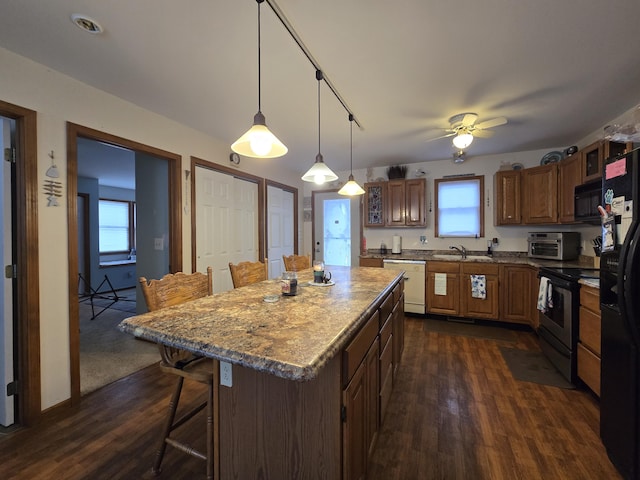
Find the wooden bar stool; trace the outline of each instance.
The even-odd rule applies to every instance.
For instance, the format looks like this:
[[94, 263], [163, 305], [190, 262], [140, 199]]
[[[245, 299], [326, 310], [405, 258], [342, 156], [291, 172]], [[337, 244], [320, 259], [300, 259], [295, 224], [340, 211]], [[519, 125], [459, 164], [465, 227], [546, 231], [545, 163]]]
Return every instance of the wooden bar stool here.
[[303, 255], [299, 255], [293, 254], [289, 256], [283, 255], [283, 261], [286, 271], [298, 271], [306, 269], [311, 268], [311, 254]]
[[263, 264], [261, 261], [253, 262], [247, 261], [236, 264], [229, 263], [229, 267], [234, 288], [237, 288], [255, 283], [266, 280], [268, 277], [268, 261], [266, 257]]
[[[157, 451], [152, 471], [155, 475], [159, 475], [167, 444], [183, 452], [206, 461], [207, 479], [212, 479], [214, 464], [213, 433], [214, 404], [213, 393], [213, 361], [208, 358], [200, 357], [190, 352], [176, 348], [158, 344], [161, 357], [160, 367], [163, 372], [177, 376], [177, 383], [169, 405], [169, 411], [163, 428], [161, 441]], [[206, 275], [198, 272], [192, 274], [178, 273], [164, 275], [162, 279], [149, 281], [144, 277], [140, 277], [139, 281], [149, 311], [153, 311], [182, 303], [212, 294], [212, 268], [208, 267]], [[207, 445], [205, 454], [171, 437], [171, 432], [181, 426], [206, 407], [207, 409]], [[207, 400], [175, 420], [183, 384], [185, 379], [193, 380], [208, 386]]]

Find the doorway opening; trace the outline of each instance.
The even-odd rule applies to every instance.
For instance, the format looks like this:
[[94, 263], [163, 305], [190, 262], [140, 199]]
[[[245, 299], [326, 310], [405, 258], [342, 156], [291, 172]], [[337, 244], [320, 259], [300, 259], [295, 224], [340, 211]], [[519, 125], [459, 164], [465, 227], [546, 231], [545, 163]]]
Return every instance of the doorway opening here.
[[[104, 333], [95, 331], [104, 323], [118, 324], [121, 319], [144, 310], [143, 302], [135, 302], [141, 295], [135, 295], [138, 277], [160, 278], [165, 274], [182, 270], [181, 199], [181, 156], [74, 124], [67, 124], [67, 144], [69, 251], [69, 300], [71, 379], [71, 404], [77, 404], [85, 388], [82, 384], [81, 371], [81, 352], [84, 348], [82, 336], [90, 343], [92, 339], [104, 340]], [[127, 205], [131, 207], [131, 223], [107, 225], [99, 222], [101, 201], [118, 206]], [[108, 308], [96, 316], [94, 308], [88, 323], [80, 324], [80, 313], [88, 305], [81, 305], [81, 296], [88, 291], [98, 293], [91, 298], [92, 302], [97, 300], [106, 301]], [[131, 239], [126, 247], [108, 248], [100, 244], [100, 229], [112, 228]], [[107, 363], [110, 376], [122, 366], [128, 364], [126, 347], [111, 353], [111, 357], [94, 363]], [[123, 338], [121, 332], [109, 330], [114, 336], [110, 345], [137, 341], [133, 338]], [[157, 360], [157, 348], [152, 344], [142, 355], [148, 355], [147, 364]], [[119, 174], [108, 182], [112, 185], [100, 185], [100, 178], [106, 178], [114, 172]], [[124, 308], [112, 308], [116, 303]]]

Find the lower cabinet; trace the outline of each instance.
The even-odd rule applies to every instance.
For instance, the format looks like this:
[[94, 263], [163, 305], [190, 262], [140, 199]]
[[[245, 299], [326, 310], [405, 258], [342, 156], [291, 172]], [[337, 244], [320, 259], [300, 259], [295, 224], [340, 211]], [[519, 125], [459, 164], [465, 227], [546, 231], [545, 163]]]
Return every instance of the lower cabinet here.
[[538, 289], [537, 268], [531, 266], [521, 265], [502, 265], [500, 268], [500, 296], [501, 300], [500, 311], [500, 319], [507, 322], [525, 324], [529, 325], [536, 330], [538, 326], [538, 317], [536, 307], [536, 302]]
[[[491, 319], [498, 319], [499, 311], [499, 265], [477, 262], [428, 261], [427, 266], [427, 309], [428, 313], [455, 316]], [[479, 289], [474, 289], [472, 283], [472, 276], [484, 276], [485, 287], [481, 295]]]
[[376, 267], [383, 268], [383, 258], [382, 258], [360, 257], [359, 262], [359, 266], [362, 267]]
[[394, 374], [400, 362], [404, 341], [403, 282], [400, 282], [387, 296], [344, 350], [342, 355], [343, 385], [342, 399], [343, 475], [343, 480], [360, 480], [366, 478], [368, 463], [374, 451], [379, 431], [392, 393]]
[[579, 328], [579, 334], [577, 364], [578, 375], [591, 390], [599, 396], [600, 394], [600, 373], [601, 343], [601, 322], [599, 290], [588, 286], [582, 285], [580, 289]]

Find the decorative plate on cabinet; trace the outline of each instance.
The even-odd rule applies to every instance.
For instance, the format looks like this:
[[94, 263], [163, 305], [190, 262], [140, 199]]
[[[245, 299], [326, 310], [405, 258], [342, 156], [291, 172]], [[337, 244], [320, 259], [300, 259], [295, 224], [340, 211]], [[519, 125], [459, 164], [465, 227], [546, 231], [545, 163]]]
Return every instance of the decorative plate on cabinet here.
[[558, 151], [553, 151], [544, 155], [541, 160], [540, 165], [545, 165], [558, 162], [562, 160], [563, 156], [562, 152]]
[[516, 163], [512, 164], [512, 169], [515, 170], [520, 170], [524, 168], [524, 165], [521, 163]]

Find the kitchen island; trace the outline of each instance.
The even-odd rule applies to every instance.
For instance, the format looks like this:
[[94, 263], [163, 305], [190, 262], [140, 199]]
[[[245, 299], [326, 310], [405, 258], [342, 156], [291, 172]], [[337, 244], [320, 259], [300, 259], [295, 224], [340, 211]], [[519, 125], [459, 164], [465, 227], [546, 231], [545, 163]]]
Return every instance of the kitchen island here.
[[[121, 330], [144, 339], [184, 349], [213, 359], [216, 410], [214, 414], [215, 478], [311, 478], [334, 479], [347, 478], [366, 467], [367, 452], [373, 447], [381, 417], [380, 399], [383, 395], [380, 362], [399, 358], [399, 354], [382, 356], [382, 350], [391, 352], [391, 307], [396, 318], [404, 318], [397, 314], [402, 292], [402, 274], [374, 268], [331, 267], [333, 286], [303, 286], [313, 279], [311, 270], [299, 272], [298, 295], [285, 297], [280, 295], [281, 287], [278, 281], [270, 280], [126, 319], [120, 326]], [[367, 385], [376, 397], [359, 393], [354, 404], [349, 396], [351, 383], [361, 377], [367, 380]], [[220, 385], [219, 362], [231, 363], [230, 387]], [[367, 359], [375, 358], [375, 367], [360, 375]], [[352, 443], [366, 440], [364, 461], [358, 446]], [[278, 301], [272, 303], [264, 301], [267, 295], [278, 295]], [[366, 411], [358, 418], [359, 411], [351, 407], [361, 407]], [[385, 392], [389, 391], [389, 383], [385, 383]]]

